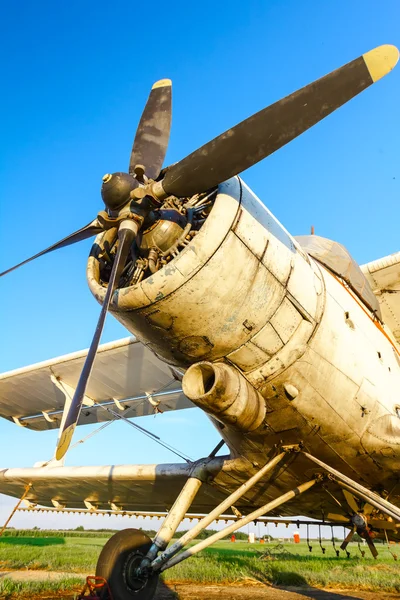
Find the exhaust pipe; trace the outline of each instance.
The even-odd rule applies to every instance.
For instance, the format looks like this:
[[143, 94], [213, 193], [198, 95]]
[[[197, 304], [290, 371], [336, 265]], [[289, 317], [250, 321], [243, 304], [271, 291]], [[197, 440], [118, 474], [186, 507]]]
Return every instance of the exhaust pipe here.
[[257, 429], [263, 423], [266, 411], [264, 399], [244, 377], [234, 368], [224, 363], [199, 362], [189, 367], [184, 376], [182, 382], [183, 393], [195, 404], [224, 424], [242, 432], [251, 432]]

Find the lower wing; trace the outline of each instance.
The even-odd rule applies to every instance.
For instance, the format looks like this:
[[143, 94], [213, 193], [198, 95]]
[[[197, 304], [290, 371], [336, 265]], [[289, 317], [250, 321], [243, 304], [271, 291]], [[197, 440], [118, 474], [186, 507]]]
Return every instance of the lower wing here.
[[[158, 465], [121, 465], [103, 466], [14, 468], [0, 470], [0, 493], [20, 498], [29, 485], [29, 490], [25, 497], [29, 506], [38, 505], [46, 507], [86, 509], [157, 512], [165, 513], [169, 511], [190, 474], [193, 464], [160, 464]], [[190, 510], [206, 514], [223, 500], [230, 491], [224, 491], [224, 467], [233, 461], [218, 457], [208, 460], [207, 471], [212, 479], [221, 472], [222, 477], [219, 484], [213, 481], [203, 483]]]

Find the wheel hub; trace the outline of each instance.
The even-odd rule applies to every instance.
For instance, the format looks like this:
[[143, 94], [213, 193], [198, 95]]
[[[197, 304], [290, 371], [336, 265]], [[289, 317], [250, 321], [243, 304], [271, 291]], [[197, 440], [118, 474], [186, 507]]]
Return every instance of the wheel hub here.
[[144, 557], [144, 555], [140, 552], [135, 551], [128, 555], [123, 568], [123, 578], [128, 589], [135, 593], [140, 592], [146, 586], [148, 579], [148, 575], [139, 568]]

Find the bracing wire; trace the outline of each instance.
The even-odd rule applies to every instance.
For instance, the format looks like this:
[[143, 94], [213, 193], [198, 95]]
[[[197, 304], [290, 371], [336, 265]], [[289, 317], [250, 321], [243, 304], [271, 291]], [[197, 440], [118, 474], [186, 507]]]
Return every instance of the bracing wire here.
[[[130, 411], [135, 408], [139, 408], [147, 400], [143, 399], [139, 404], [127, 408], [124, 415], [121, 415], [110, 409], [94, 402], [93, 407], [101, 408], [114, 417], [73, 444], [70, 448], [71, 449], [85, 442], [96, 435], [110, 425], [118, 420], [124, 421], [131, 426], [144, 435], [145, 435], [160, 445], [189, 463], [194, 462], [191, 458], [178, 450], [166, 442], [165, 442], [158, 436], [144, 428], [129, 420], [126, 415]], [[164, 385], [155, 391], [152, 394], [157, 394], [161, 392], [174, 382], [176, 378], [173, 378]], [[47, 461], [45, 465], [49, 463], [52, 461]]]
[[116, 418], [111, 422], [115, 422], [116, 419], [119, 419], [125, 422], [157, 443], [189, 463], [194, 461], [186, 455], [180, 452], [175, 448], [162, 440], [159, 436], [157, 436], [151, 432], [144, 428], [134, 423], [124, 416], [107, 407], [104, 407], [100, 405], [94, 404], [93, 406], [101, 407]]

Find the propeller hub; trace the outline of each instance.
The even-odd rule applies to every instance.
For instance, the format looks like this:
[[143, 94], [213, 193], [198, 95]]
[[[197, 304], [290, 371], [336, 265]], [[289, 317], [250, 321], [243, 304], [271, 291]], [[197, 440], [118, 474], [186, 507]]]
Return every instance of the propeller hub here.
[[131, 174], [120, 172], [116, 172], [111, 175], [107, 173], [103, 178], [103, 182], [101, 190], [102, 199], [107, 208], [113, 211], [119, 210], [121, 208], [130, 201], [130, 192], [134, 190], [138, 185], [137, 181]]

